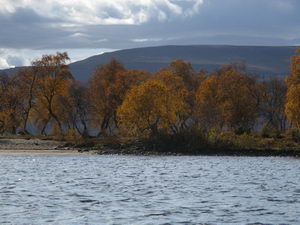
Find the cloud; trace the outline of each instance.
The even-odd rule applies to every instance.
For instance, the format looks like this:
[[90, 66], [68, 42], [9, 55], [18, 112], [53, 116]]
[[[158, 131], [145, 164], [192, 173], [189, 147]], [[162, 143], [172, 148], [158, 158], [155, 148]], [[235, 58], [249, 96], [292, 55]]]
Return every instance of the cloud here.
[[56, 52], [64, 52], [64, 51], [68, 52], [70, 58], [70, 62], [73, 62], [85, 59], [93, 55], [101, 54], [105, 52], [110, 52], [115, 50], [113, 49], [45, 49], [41, 50], [19, 49], [0, 49], [0, 69], [4, 69], [17, 67], [22, 66], [28, 66], [32, 63], [31, 62], [41, 57], [45, 54], [56, 54]]
[[295, 45], [299, 43], [300, 37], [299, 23], [300, 19], [300, 0], [295, 0], [0, 0], [0, 49], [6, 49], [4, 53], [0, 50], [1, 66], [15, 66], [23, 63], [27, 66], [34, 57], [38, 57], [43, 53], [47, 54], [59, 51], [69, 51], [72, 59], [77, 60], [97, 53], [99, 49], [121, 49], [150, 46], [167, 45], [214, 44], [247, 45]]
[[28, 9], [32, 10], [37, 14], [44, 17], [63, 20], [68, 24], [142, 24], [147, 22], [152, 19], [163, 21], [174, 16], [190, 16], [197, 12], [204, 0], [16, 0], [0, 0], [0, 12], [8, 14], [16, 13], [20, 9]]
[[135, 42], [158, 42], [164, 40], [160, 38], [142, 38], [140, 39], [133, 39], [130, 41]]
[[5, 58], [0, 57], [0, 69], [3, 69], [10, 68], [10, 66], [7, 62]]

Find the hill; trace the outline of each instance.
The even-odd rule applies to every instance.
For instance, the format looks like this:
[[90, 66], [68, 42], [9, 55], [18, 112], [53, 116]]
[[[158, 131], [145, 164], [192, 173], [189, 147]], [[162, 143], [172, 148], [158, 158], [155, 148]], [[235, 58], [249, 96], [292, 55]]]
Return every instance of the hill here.
[[[222, 65], [234, 62], [244, 62], [247, 66], [249, 72], [256, 72], [265, 76], [272, 75], [285, 75], [289, 73], [290, 61], [290, 57], [295, 54], [296, 47], [288, 46], [284, 47], [264, 46], [237, 46], [215, 45], [195, 45], [193, 46], [170, 46], [150, 47], [122, 50], [93, 56], [83, 60], [75, 62], [70, 64], [70, 68], [73, 74], [78, 80], [85, 81], [89, 79], [91, 73], [96, 69], [98, 65], [102, 65], [108, 62], [113, 57], [121, 61], [129, 69], [142, 69], [151, 71], [155, 71], [176, 59], [180, 58], [191, 62], [196, 70], [204, 68], [210, 71]], [[16, 69], [5, 70], [8, 74], [15, 73]]]

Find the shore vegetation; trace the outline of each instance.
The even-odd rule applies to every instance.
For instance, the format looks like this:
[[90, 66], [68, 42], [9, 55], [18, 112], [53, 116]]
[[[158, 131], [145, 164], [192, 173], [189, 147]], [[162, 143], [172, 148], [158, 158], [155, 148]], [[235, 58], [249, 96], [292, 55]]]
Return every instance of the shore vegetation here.
[[14, 137], [40, 137], [66, 141], [78, 146], [88, 146], [95, 149], [117, 149], [135, 152], [142, 151], [171, 152], [181, 154], [190, 154], [213, 153], [217, 154], [253, 152], [284, 152], [291, 151], [299, 155], [300, 148], [300, 49], [291, 59], [291, 72], [284, 80], [281, 76], [264, 78], [258, 74], [248, 74], [245, 64], [237, 63], [222, 66], [214, 71], [208, 73], [204, 68], [197, 71], [190, 62], [178, 59], [156, 72], [140, 70], [127, 70], [123, 64], [114, 58], [105, 65], [100, 65], [90, 77], [88, 83], [79, 82], [73, 76], [68, 66], [69, 58], [66, 52], [53, 55], [45, 55], [32, 63], [30, 67], [22, 68], [14, 75], [0, 74], [0, 135], [5, 138]]

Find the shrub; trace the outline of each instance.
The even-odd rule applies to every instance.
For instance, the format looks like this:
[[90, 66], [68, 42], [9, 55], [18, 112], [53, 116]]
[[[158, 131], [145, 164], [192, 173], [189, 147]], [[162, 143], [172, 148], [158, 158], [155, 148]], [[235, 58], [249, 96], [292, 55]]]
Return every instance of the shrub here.
[[283, 138], [280, 131], [275, 127], [270, 125], [266, 125], [262, 128], [261, 133], [261, 137], [266, 138], [271, 138], [269, 137], [278, 138]]
[[220, 131], [213, 129], [208, 132], [208, 134], [207, 139], [210, 145], [210, 148], [215, 149], [230, 149], [234, 148], [234, 144], [235, 136], [237, 136], [233, 133], [232, 132]]
[[269, 138], [270, 136], [270, 130], [268, 125], [266, 125], [262, 128], [261, 133], [261, 137], [265, 138]]
[[237, 136], [236, 139], [236, 145], [238, 148], [245, 149], [254, 149], [258, 147], [259, 138], [258, 138], [251, 134], [242, 134], [244, 135]]
[[293, 129], [291, 132], [291, 134], [293, 141], [298, 142], [300, 142], [300, 134], [299, 130], [297, 130]]
[[209, 146], [207, 139], [205, 135], [202, 131], [196, 130], [190, 130], [175, 134], [161, 133], [146, 140], [147, 148], [152, 150], [164, 152], [190, 153], [194, 153], [199, 150], [206, 150], [210, 147]]
[[251, 128], [245, 127], [239, 127], [235, 129], [234, 132], [236, 135], [241, 135], [247, 133], [248, 135], [251, 131]]

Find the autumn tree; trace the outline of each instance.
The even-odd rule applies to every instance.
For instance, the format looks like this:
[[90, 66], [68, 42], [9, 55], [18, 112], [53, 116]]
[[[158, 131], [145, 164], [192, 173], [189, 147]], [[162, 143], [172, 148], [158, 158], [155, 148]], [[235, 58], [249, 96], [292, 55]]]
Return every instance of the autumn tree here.
[[1, 133], [8, 132], [6, 133], [16, 134], [17, 130], [20, 125], [21, 121], [20, 119], [21, 115], [20, 100], [18, 93], [18, 88], [16, 78], [15, 76], [0, 75], [0, 127], [0, 131]]
[[182, 59], [178, 59], [176, 60], [171, 62], [168, 68], [169, 68], [169, 70], [176, 74], [176, 75], [181, 77], [187, 89], [192, 90], [194, 87], [194, 78], [195, 72], [193, 68], [191, 63], [183, 60]]
[[223, 122], [222, 118], [221, 113], [219, 94], [219, 80], [218, 76], [214, 75], [211, 75], [201, 83], [196, 93], [196, 108], [197, 106], [196, 112], [197, 124], [201, 129], [222, 128]]
[[286, 80], [288, 88], [287, 95], [287, 103], [285, 107], [285, 111], [289, 120], [290, 120], [294, 127], [300, 130], [300, 78], [300, 48], [298, 49], [298, 53], [297, 55], [292, 57], [291, 70], [291, 74]]
[[27, 133], [29, 133], [27, 129], [27, 126], [30, 119], [31, 113], [35, 105], [35, 103], [37, 96], [37, 83], [38, 77], [34, 70], [30, 68], [19, 69], [17, 76], [18, 87], [19, 93], [15, 93], [19, 95], [22, 111], [22, 132]]
[[241, 71], [241, 66], [234, 64], [232, 65], [226, 65], [218, 69], [202, 81], [196, 93], [196, 116], [198, 124], [202, 129], [209, 129], [213, 128], [222, 129], [228, 129], [243, 133], [252, 129], [261, 112], [262, 92], [263, 88], [261, 84], [257, 82], [254, 78], [249, 76], [244, 72]]
[[122, 64], [115, 59], [112, 59], [109, 63], [98, 68], [93, 74], [90, 80], [89, 85], [89, 99], [91, 107], [90, 109], [90, 113], [98, 126], [100, 130], [98, 135], [108, 135], [108, 131], [118, 126], [116, 112], [117, 114], [117, 109], [122, 103], [126, 93], [131, 87], [138, 84], [144, 80], [148, 77], [148, 73], [144, 71], [139, 70], [127, 71]]
[[195, 73], [193, 77], [193, 89], [196, 97], [196, 93], [199, 87], [202, 83], [204, 81], [208, 78], [209, 74], [209, 72], [208, 71], [204, 69], [201, 69]]
[[178, 97], [183, 102], [185, 106], [185, 110], [179, 111], [178, 111], [177, 115], [177, 119], [175, 123], [170, 121], [169, 124], [170, 124], [170, 128], [173, 132], [174, 133], [178, 133], [182, 132], [187, 129], [190, 125], [189, 123], [191, 123], [190, 119], [192, 108], [191, 110], [191, 105], [189, 105], [190, 95], [188, 95], [192, 93], [190, 93], [186, 84], [184, 81], [184, 77], [179, 75], [174, 71], [170, 70], [161, 70], [155, 75], [154, 79], [156, 79], [162, 81], [167, 88], [168, 94], [169, 95], [174, 97]]
[[128, 93], [123, 103], [118, 110], [118, 117], [122, 125], [127, 128], [128, 131], [137, 135], [145, 135], [156, 136], [162, 128], [163, 129], [173, 132], [177, 132], [171, 128], [180, 120], [178, 115], [182, 115], [187, 111], [187, 106], [184, 100], [184, 93], [180, 93], [174, 94], [163, 81], [156, 79], [151, 79], [138, 86], [133, 87]]
[[33, 62], [32, 64], [34, 71], [39, 78], [37, 81], [37, 101], [34, 116], [36, 121], [42, 121], [43, 123], [42, 128], [43, 126], [42, 132], [45, 131], [46, 126], [50, 123], [53, 129], [57, 126], [59, 134], [63, 134], [63, 119], [61, 118], [62, 112], [61, 97], [67, 95], [67, 88], [69, 84], [73, 79], [68, 67], [67, 62], [69, 59], [68, 55], [65, 51], [64, 53], [58, 53], [55, 55], [45, 55], [40, 59]]
[[171, 62], [167, 67], [163, 68], [157, 73], [156, 77], [159, 79], [165, 80], [165, 82], [168, 86], [168, 84], [172, 85], [172, 83], [166, 79], [162, 77], [166, 74], [173, 75], [168, 77], [177, 77], [177, 78], [173, 78], [175, 81], [178, 77], [181, 81], [183, 85], [182, 87], [187, 91], [186, 102], [188, 104], [190, 113], [189, 114], [185, 120], [186, 121], [188, 121], [190, 127], [193, 124], [195, 124], [197, 119], [195, 118], [196, 108], [195, 101], [196, 103], [196, 97], [195, 99], [197, 89], [202, 82], [207, 76], [207, 71], [202, 69], [200, 71], [196, 72], [193, 67], [191, 63], [187, 61], [181, 59], [177, 59], [177, 60]]
[[85, 138], [89, 136], [88, 127], [89, 114], [88, 113], [90, 105], [89, 105], [87, 93], [87, 88], [78, 81], [70, 82], [67, 88], [66, 86], [67, 92], [65, 96], [61, 96], [61, 102], [62, 106], [61, 107], [65, 109], [62, 113], [65, 121], [66, 125], [69, 129], [76, 130], [78, 134]]
[[224, 69], [220, 75], [219, 79], [218, 92], [218, 96], [221, 115], [225, 125], [230, 129], [240, 132], [248, 131], [248, 130], [252, 129], [259, 115], [259, 111], [261, 102], [261, 91], [260, 86], [255, 79], [240, 71], [232, 67], [229, 67]]
[[262, 109], [263, 115], [266, 121], [265, 124], [265, 128], [277, 131], [283, 132], [285, 129], [287, 121], [287, 118], [285, 112], [286, 97], [287, 89], [285, 82], [281, 79], [277, 77], [274, 77], [262, 83], [263, 87], [263, 104]]

